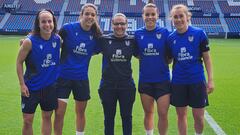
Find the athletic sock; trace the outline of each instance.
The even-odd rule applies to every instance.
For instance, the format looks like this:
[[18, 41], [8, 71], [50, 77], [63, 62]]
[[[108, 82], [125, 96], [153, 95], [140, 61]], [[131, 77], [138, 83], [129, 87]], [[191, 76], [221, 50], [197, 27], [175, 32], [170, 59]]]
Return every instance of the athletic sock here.
[[146, 130], [146, 135], [153, 135], [153, 129], [149, 130]]
[[84, 135], [84, 132], [82, 132], [76, 131], [76, 135]]

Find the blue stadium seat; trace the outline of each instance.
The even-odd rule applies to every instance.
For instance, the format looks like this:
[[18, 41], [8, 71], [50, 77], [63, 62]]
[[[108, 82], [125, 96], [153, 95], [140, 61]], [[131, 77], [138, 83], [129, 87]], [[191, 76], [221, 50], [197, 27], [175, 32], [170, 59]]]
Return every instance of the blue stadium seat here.
[[240, 6], [235, 6], [237, 5], [233, 6], [230, 6], [227, 1], [218, 1], [219, 4], [222, 12], [225, 13], [240, 13]]
[[41, 4], [37, 3], [33, 0], [19, 0], [19, 2], [21, 5], [21, 10], [26, 11], [38, 11], [45, 8], [50, 9], [53, 11], [56, 11], [54, 12], [59, 11], [57, 12], [61, 11], [64, 1], [65, 0], [52, 0], [49, 2], [45, 4]]

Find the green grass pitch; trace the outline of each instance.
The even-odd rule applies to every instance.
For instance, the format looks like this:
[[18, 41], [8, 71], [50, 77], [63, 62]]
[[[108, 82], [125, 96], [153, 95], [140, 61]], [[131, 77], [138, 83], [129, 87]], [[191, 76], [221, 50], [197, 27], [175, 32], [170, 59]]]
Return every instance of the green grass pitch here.
[[[240, 94], [240, 39], [210, 39], [211, 49], [211, 53], [214, 69], [215, 90], [213, 94], [209, 95], [210, 105], [207, 109], [208, 112], [228, 135], [240, 135], [240, 102], [239, 98]], [[21, 134], [22, 122], [22, 117], [20, 101], [20, 92], [16, 72], [15, 64], [19, 46], [19, 39], [24, 38], [21, 36], [0, 36], [0, 111], [0, 135], [16, 135]], [[87, 121], [85, 131], [86, 135], [103, 135], [103, 112], [97, 90], [99, 85], [99, 81], [101, 76], [101, 55], [92, 57], [89, 72], [91, 92], [91, 99], [88, 104], [86, 115]], [[139, 96], [137, 92], [133, 113], [133, 135], [144, 135], [143, 118], [143, 112]], [[64, 131], [64, 135], [75, 134], [75, 121], [74, 102], [71, 96], [65, 117]], [[169, 135], [177, 135], [176, 115], [174, 107], [170, 107], [169, 114]], [[35, 114], [34, 125], [34, 134], [40, 134], [41, 116], [40, 108], [38, 108]], [[122, 135], [120, 115], [118, 111], [115, 120], [115, 129], [116, 135]], [[138, 78], [138, 61], [133, 57], [133, 74], [136, 85]], [[213, 129], [205, 122], [204, 135], [215, 135]], [[188, 130], [189, 134], [194, 134], [193, 125], [193, 121], [190, 110], [189, 113], [189, 126]], [[155, 115], [155, 128], [154, 133], [157, 134], [156, 121], [157, 123], [157, 115]]]

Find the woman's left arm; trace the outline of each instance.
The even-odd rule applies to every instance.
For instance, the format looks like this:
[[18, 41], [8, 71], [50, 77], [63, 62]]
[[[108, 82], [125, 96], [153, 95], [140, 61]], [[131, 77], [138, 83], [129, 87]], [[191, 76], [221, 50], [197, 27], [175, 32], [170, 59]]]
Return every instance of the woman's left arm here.
[[207, 85], [207, 93], [209, 94], [213, 92], [214, 88], [213, 74], [212, 63], [209, 51], [205, 51], [207, 52], [203, 52], [203, 59], [207, 73], [208, 78]]

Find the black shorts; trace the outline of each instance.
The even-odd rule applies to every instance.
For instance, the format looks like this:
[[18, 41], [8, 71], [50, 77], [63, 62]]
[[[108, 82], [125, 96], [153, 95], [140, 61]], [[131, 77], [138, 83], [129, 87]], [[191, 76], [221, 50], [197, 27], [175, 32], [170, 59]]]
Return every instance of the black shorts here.
[[206, 85], [205, 82], [199, 82], [201, 83], [189, 84], [172, 84], [171, 100], [171, 104], [176, 107], [184, 107], [189, 105], [190, 107], [195, 108], [204, 108], [204, 107], [209, 105], [208, 102], [208, 98], [206, 89]]
[[40, 104], [41, 110], [46, 111], [52, 111], [57, 108], [58, 103], [57, 100], [57, 96], [55, 84], [53, 84], [39, 90], [33, 91], [29, 90], [30, 94], [30, 96], [29, 97], [21, 96], [21, 103], [22, 111], [23, 113], [27, 113], [31, 114], [35, 112], [38, 104]]
[[169, 81], [165, 81], [165, 82], [147, 83], [139, 83], [138, 90], [140, 94], [146, 94], [152, 97], [157, 101], [159, 97], [161, 97], [162, 96], [170, 93], [170, 83]]
[[57, 92], [58, 98], [64, 99], [68, 99], [71, 92], [72, 90], [73, 95], [75, 100], [80, 101], [86, 101], [90, 99], [90, 95], [89, 80], [71, 80], [60, 78], [58, 78], [57, 83]]

